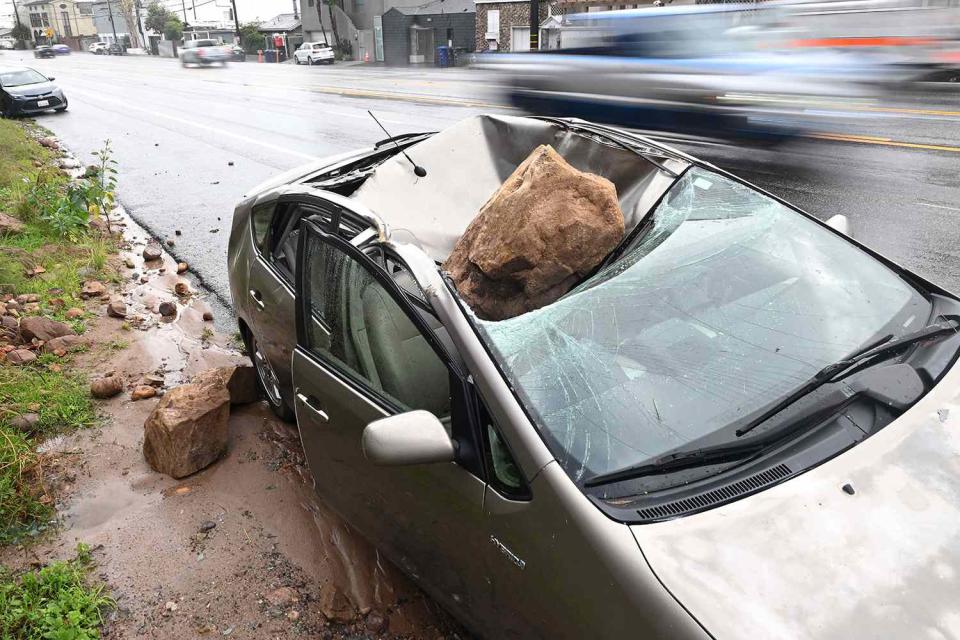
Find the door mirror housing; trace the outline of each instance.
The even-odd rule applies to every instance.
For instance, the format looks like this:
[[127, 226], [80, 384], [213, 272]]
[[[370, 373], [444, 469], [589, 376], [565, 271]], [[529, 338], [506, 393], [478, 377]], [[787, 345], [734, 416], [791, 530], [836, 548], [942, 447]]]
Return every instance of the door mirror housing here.
[[416, 410], [380, 419], [370, 423], [365, 427], [362, 437], [362, 446], [365, 457], [375, 464], [389, 466], [425, 464], [454, 462], [456, 454], [456, 446], [439, 419], [429, 412], [422, 410]]
[[826, 221], [826, 225], [848, 237], [852, 237], [849, 221], [847, 217], [841, 214], [838, 214], [833, 216]]
[[48, 76], [48, 81], [54, 81], [55, 79], [55, 77], [51, 77], [53, 76], [49, 77]]

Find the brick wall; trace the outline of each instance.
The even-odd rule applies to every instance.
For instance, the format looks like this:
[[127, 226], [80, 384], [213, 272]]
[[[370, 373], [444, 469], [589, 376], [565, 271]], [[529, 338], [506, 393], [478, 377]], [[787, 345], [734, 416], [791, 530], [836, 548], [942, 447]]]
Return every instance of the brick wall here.
[[[477, 3], [476, 8], [476, 19], [475, 40], [476, 52], [488, 51], [488, 44], [485, 38], [487, 23], [487, 10], [500, 10], [498, 51], [510, 52], [511, 46], [511, 28], [515, 26], [529, 26], [530, 6], [528, 2], [498, 2], [496, 3]], [[546, 2], [540, 2], [539, 7], [540, 23], [548, 17], [548, 8]]]

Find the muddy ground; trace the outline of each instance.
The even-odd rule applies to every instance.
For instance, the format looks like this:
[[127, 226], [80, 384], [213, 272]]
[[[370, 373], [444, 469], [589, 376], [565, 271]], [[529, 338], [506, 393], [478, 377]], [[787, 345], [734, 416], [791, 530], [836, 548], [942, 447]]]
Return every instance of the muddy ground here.
[[[127, 390], [99, 405], [103, 420], [98, 427], [45, 443], [50, 481], [57, 486], [61, 527], [45, 541], [0, 552], [0, 562], [21, 568], [71, 556], [77, 541], [93, 547], [98, 577], [107, 584], [118, 606], [106, 615], [104, 638], [182, 638], [224, 636], [240, 638], [448, 638], [465, 637], [448, 616], [317, 498], [303, 460], [295, 427], [276, 420], [263, 402], [231, 409], [231, 445], [224, 459], [180, 482], [153, 471], [142, 458], [143, 424], [158, 399], [132, 400], [129, 392], [149, 374], [163, 377], [160, 394], [204, 369], [248, 360], [230, 344], [231, 337], [215, 332], [203, 316], [210, 308], [201, 291], [177, 298], [173, 286], [183, 278], [169, 255], [145, 264], [141, 254], [149, 237], [123, 216], [125, 244], [116, 265], [123, 284], [113, 296], [129, 305], [126, 319], [106, 317], [106, 301], [89, 302], [89, 309], [101, 315], [84, 336], [89, 350], [76, 356], [76, 367], [94, 377], [112, 370], [125, 377]], [[167, 322], [157, 312], [160, 301], [177, 300], [177, 319]]]

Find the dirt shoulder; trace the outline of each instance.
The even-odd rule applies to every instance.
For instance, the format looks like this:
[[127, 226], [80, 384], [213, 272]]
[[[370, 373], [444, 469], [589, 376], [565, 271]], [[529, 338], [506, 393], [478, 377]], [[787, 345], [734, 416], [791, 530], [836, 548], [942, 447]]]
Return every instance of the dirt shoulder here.
[[[0, 563], [19, 572], [70, 557], [79, 541], [91, 547], [95, 577], [105, 583], [117, 606], [104, 615], [103, 638], [179, 638], [223, 636], [242, 638], [329, 638], [458, 637], [457, 628], [441, 610], [317, 498], [304, 463], [295, 427], [277, 421], [262, 402], [232, 408], [229, 420], [230, 442], [227, 454], [206, 469], [179, 481], [153, 471], [142, 456], [144, 422], [164, 393], [207, 368], [249, 362], [227, 336], [214, 330], [208, 303], [168, 254], [145, 263], [144, 247], [159, 244], [118, 212], [112, 224], [124, 232], [119, 254], [109, 260], [112, 280], [104, 294], [85, 301], [88, 323], [81, 352], [70, 356], [70, 369], [91, 380], [110, 372], [122, 379], [125, 388], [111, 399], [96, 401], [96, 425], [47, 440], [39, 446], [60, 526], [37, 541], [0, 548]], [[153, 389], [157, 396], [134, 401], [132, 391], [144, 385]], [[162, 303], [175, 303], [177, 314], [164, 316], [158, 312]], [[186, 283], [186, 295], [176, 295], [177, 283]]]

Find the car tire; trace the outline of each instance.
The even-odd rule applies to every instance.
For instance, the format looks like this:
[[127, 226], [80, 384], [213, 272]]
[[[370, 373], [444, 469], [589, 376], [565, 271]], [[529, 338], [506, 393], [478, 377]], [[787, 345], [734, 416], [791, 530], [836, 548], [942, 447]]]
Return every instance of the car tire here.
[[248, 352], [257, 375], [257, 380], [260, 391], [271, 410], [279, 418], [287, 422], [296, 422], [295, 413], [284, 401], [280, 395], [278, 382], [272, 367], [263, 355], [255, 338], [250, 334], [245, 333], [245, 340]]
[[296, 65], [300, 65], [301, 63], [301, 62], [298, 56], [294, 56], [294, 60]]
[[308, 57], [307, 60], [307, 65], [309, 66], [313, 66], [314, 63], [312, 57]]

